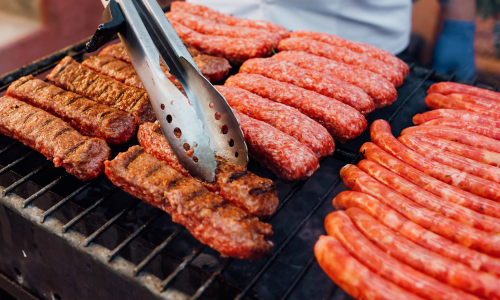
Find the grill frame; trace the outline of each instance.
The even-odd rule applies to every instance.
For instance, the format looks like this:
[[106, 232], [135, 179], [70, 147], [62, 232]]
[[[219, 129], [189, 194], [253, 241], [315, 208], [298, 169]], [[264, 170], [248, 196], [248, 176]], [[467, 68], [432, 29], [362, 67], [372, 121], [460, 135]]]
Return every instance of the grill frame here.
[[[72, 219], [65, 223], [52, 216], [92, 185], [96, 184], [97, 179], [84, 184], [49, 208], [44, 210], [30, 203], [50, 193], [57, 184], [69, 177], [64, 173], [46, 185], [37, 187], [35, 192], [25, 199], [12, 193], [15, 189], [27, 184], [35, 185], [30, 179], [47, 169], [55, 169], [51, 163], [46, 163], [31, 171], [26, 175], [20, 176], [11, 170], [35, 153], [31, 151], [1, 168], [0, 175], [5, 174], [16, 177], [15, 183], [6, 187], [0, 187], [0, 216], [15, 213], [25, 221], [19, 221], [20, 227], [25, 228], [29, 223], [42, 236], [50, 240], [62, 241], [84, 259], [92, 261], [92, 266], [98, 264], [106, 275], [131, 285], [123, 288], [135, 291], [139, 297], [151, 297], [155, 299], [203, 299], [216, 284], [226, 285], [223, 274], [237, 260], [230, 258], [224, 259], [219, 265], [196, 290], [191, 296], [170, 286], [180, 276], [203, 251], [206, 247], [199, 243], [193, 252], [183, 258], [169, 276], [163, 280], [153, 275], [142, 272], [150, 263], [184, 232], [184, 228], [180, 226], [158, 245], [138, 264], [131, 263], [119, 255], [125, 248], [166, 213], [158, 212], [133, 232], [129, 232], [125, 240], [112, 250], [93, 242], [108, 230], [117, 226], [117, 221], [142, 202], [138, 199], [118, 212], [89, 236], [71, 229], [118, 192], [118, 188], [113, 188]], [[336, 191], [342, 188], [342, 182], [338, 175], [315, 202], [311, 202], [312, 206], [308, 211], [280, 241], [275, 241], [276, 246], [265, 259], [263, 263], [244, 285], [234, 299], [249, 299], [253, 297], [254, 287], [262, 280], [264, 275], [276, 262], [305, 226], [316, 214], [326, 201], [332, 199]], [[445, 75], [410, 64], [412, 86], [399, 96], [405, 96], [398, 100], [386, 120], [393, 125], [399, 124], [398, 116], [408, 107], [412, 100], [419, 101], [415, 95], [431, 82], [454, 81], [476, 86], [476, 81], [466, 82], [457, 79], [454, 75]], [[80, 61], [85, 51], [85, 45], [89, 38], [82, 41], [0, 77], [0, 93], [4, 92], [12, 82], [23, 76], [30, 75], [37, 76], [51, 69], [67, 54]], [[274, 298], [287, 299], [291, 296], [307, 275], [314, 276], [310, 271], [316, 262], [313, 254], [300, 268], [280, 295]], [[327, 158], [346, 163], [355, 163], [360, 159], [357, 151], [352, 149], [359, 149], [356, 143], [337, 145], [333, 158]], [[291, 184], [289, 191], [281, 201], [276, 213], [265, 221], [270, 222], [301, 192], [303, 187], [312, 179]], [[343, 296], [334, 283], [322, 299], [335, 299]], [[21, 143], [16, 142], [0, 149], [0, 158], [11, 151]], [[27, 286], [20, 276], [11, 276], [20, 286], [33, 291], [34, 286]], [[55, 295], [39, 295], [45, 299], [58, 299]], [[0, 272], [2, 272], [2, 261], [0, 257]], [[322, 168], [325, 163], [325, 159], [320, 162]], [[276, 176], [270, 174], [271, 179], [276, 180]], [[3, 224], [0, 217], [0, 230]], [[499, 90], [496, 85], [492, 90]], [[307, 245], [312, 250], [313, 245]]]

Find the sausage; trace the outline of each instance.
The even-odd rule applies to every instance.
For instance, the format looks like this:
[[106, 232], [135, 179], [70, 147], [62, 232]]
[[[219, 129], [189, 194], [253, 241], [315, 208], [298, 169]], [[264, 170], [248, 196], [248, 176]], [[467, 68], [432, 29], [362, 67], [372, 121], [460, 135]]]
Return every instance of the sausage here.
[[322, 158], [333, 154], [335, 147], [334, 140], [325, 128], [316, 122], [295, 109], [282, 104], [276, 103], [247, 91], [237, 87], [216, 86], [217, 90], [221, 93], [231, 107], [250, 117], [264, 122], [293, 137], [306, 146], [319, 158]]
[[401, 132], [401, 135], [410, 134], [429, 134], [439, 138], [457, 142], [471, 146], [492, 151], [500, 154], [500, 141], [484, 136], [463, 130], [449, 127], [445, 126], [416, 126], [414, 127], [409, 127], [405, 129]]
[[500, 274], [500, 259], [495, 258], [460, 245], [423, 228], [403, 216], [371, 196], [363, 193], [351, 191], [345, 191], [338, 194], [333, 200], [333, 206], [337, 209], [347, 209], [352, 207], [356, 207], [362, 210], [378, 221], [391, 229], [403, 237], [429, 250], [464, 264], [475, 270], [480, 270], [498, 275]]
[[241, 63], [251, 58], [269, 56], [272, 52], [265, 42], [257, 39], [245, 38], [236, 38], [224, 36], [209, 35], [201, 34], [175, 21], [170, 21], [171, 24], [184, 44], [191, 46], [202, 52], [212, 55], [226, 58], [228, 60], [237, 63]]
[[348, 294], [356, 299], [375, 300], [398, 300], [403, 299], [414, 300], [423, 299], [415, 295], [384, 279], [375, 273], [371, 271], [348, 253], [344, 247], [335, 238], [328, 236], [320, 236], [314, 247], [314, 252], [319, 265], [328, 276], [341, 288]]
[[394, 86], [390, 82], [380, 75], [364, 69], [322, 57], [310, 54], [306, 52], [298, 51], [284, 51], [276, 54], [271, 58], [292, 63], [302, 68], [314, 70], [347, 82], [356, 86], [364, 90], [373, 100], [375, 104], [375, 108], [381, 108], [392, 104], [397, 98], [397, 92]]
[[258, 74], [279, 81], [290, 83], [295, 85], [324, 95], [338, 100], [356, 109], [362, 114], [366, 115], [373, 111], [375, 107], [372, 99], [361, 89], [348, 83], [316, 71], [301, 68], [291, 63], [281, 61], [270, 58], [268, 59], [252, 59], [245, 62], [240, 68], [240, 73], [247, 73]]
[[230, 256], [242, 259], [256, 259], [265, 255], [274, 244], [268, 239], [272, 234], [272, 226], [259, 221], [257, 217], [251, 216], [205, 188], [199, 180], [184, 176], [163, 162], [148, 154], [139, 146], [132, 146], [128, 151], [119, 154], [112, 160], [105, 163], [105, 172], [110, 181], [121, 189], [153, 206], [165, 211], [172, 217], [172, 221], [184, 225], [195, 238], [218, 251], [224, 256]]
[[[278, 194], [277, 189], [272, 180], [266, 178], [262, 178], [248, 171], [244, 167], [227, 162], [223, 157], [216, 156], [217, 167], [215, 171], [215, 183], [202, 182], [206, 188], [214, 192], [218, 192], [222, 197], [251, 215], [254, 215], [262, 219], [267, 218], [275, 212], [279, 204]], [[164, 162], [183, 175], [187, 177], [192, 177], [179, 161], [162, 132], [159, 125], [156, 121], [155, 123], [146, 123], [140, 126], [137, 136], [138, 141], [145, 151], [160, 160]]]
[[127, 142], [135, 133], [136, 128], [134, 122], [134, 118], [128, 113], [94, 102], [74, 93], [66, 91], [29, 75], [21, 78], [11, 84], [7, 90], [7, 95], [16, 98], [34, 106], [42, 109], [59, 117], [68, 123], [82, 134], [87, 136], [101, 138], [111, 145], [117, 145]]
[[430, 210], [461, 223], [487, 232], [500, 233], [500, 219], [480, 214], [454, 203], [449, 202], [444, 199], [438, 197], [410, 182], [378, 164], [369, 160], [365, 159], [359, 162], [357, 166], [363, 171], [386, 186], [392, 189], [416, 203]]
[[261, 165], [270, 169], [279, 177], [286, 181], [293, 181], [306, 179], [312, 175], [319, 167], [319, 163], [318, 159], [310, 149], [292, 137], [261, 121], [256, 120], [237, 111], [233, 111], [238, 120], [245, 138], [245, 141], [251, 156], [255, 158]]
[[357, 110], [337, 100], [296, 86], [292, 84], [277, 81], [257, 74], [239, 73], [228, 78], [225, 83], [225, 86], [235, 86], [249, 91], [260, 96], [295, 108], [324, 126], [332, 136], [341, 141], [352, 139], [360, 135], [367, 128], [367, 122], [364, 116], [360, 114]]
[[266, 45], [269, 49], [276, 48], [279, 42], [282, 38], [279, 34], [273, 33], [266, 30], [247, 27], [240, 27], [221, 24], [211, 20], [185, 12], [170, 12], [165, 14], [169, 20], [177, 22], [185, 26], [202, 34], [240, 38], [258, 39], [265, 42]]
[[482, 149], [466, 145], [456, 142], [443, 139], [437, 138], [428, 134], [417, 134], [418, 137], [422, 142], [430, 144], [444, 151], [448, 151], [467, 158], [490, 165], [497, 167], [500, 167], [500, 154], [498, 153]]
[[442, 282], [471, 293], [489, 299], [500, 299], [500, 286], [498, 283], [498, 278], [490, 274], [478, 271], [421, 247], [395, 233], [358, 208], [353, 207], [346, 210], [346, 213], [359, 231], [367, 238], [376, 245], [391, 256], [421, 272], [426, 274]]
[[362, 145], [360, 152], [360, 156], [377, 163], [381, 165], [409, 181], [415, 184], [429, 192], [448, 201], [468, 208], [476, 212], [497, 218], [500, 218], [500, 204], [496, 202], [478, 196], [468, 192], [442, 182], [410, 166], [384, 151], [373, 143], [368, 142]]
[[0, 133], [8, 136], [21, 142], [27, 146], [39, 152], [54, 163], [55, 167], [64, 167], [68, 173], [84, 181], [96, 178], [104, 172], [104, 161], [108, 159], [110, 155], [110, 149], [104, 140], [96, 138], [90, 138], [82, 135], [68, 124], [62, 120], [43, 110], [16, 99], [8, 96], [0, 97]]
[[496, 257], [500, 257], [500, 236], [492, 233], [488, 233], [462, 224], [431, 211], [411, 201], [386, 187], [362, 171], [354, 165], [346, 165], [341, 170], [341, 176], [345, 185], [352, 190], [369, 194], [398, 212], [417, 224], [444, 237], [462, 245], [483, 253]]
[[392, 135], [389, 123], [383, 120], [377, 120], [371, 124], [370, 132], [371, 140], [384, 150], [425, 173], [448, 184], [452, 185], [482, 197], [496, 201], [500, 201], [500, 185], [490, 181], [455, 169], [428, 159], [404, 146]]
[[471, 112], [466, 110], [440, 109], [436, 109], [420, 114], [415, 115], [413, 118], [413, 123], [416, 125], [420, 125], [428, 121], [435, 120], [433, 119], [447, 118], [464, 121], [471, 122], [478, 124], [499, 128], [500, 128], [500, 121], [492, 117], [485, 116], [478, 113]]
[[469, 103], [471, 103], [483, 106], [497, 111], [500, 110], [500, 100], [496, 101], [468, 94], [453, 93], [448, 95], [447, 96], [457, 100]]
[[120, 110], [129, 112], [135, 119], [136, 126], [151, 121], [155, 121], [156, 117], [151, 105], [148, 94], [144, 91], [136, 88], [130, 87], [120, 82], [82, 66], [72, 58], [67, 56], [55, 67], [47, 77], [50, 82], [64, 89], [78, 94], [102, 104], [110, 106]]
[[247, 27], [265, 30], [271, 32], [278, 34], [283, 38], [287, 38], [290, 34], [288, 30], [281, 26], [273, 23], [261, 20], [253, 20], [243, 19], [231, 16], [226, 14], [220, 13], [207, 7], [190, 3], [187, 3], [183, 1], [175, 1], [171, 3], [171, 12], [183, 12], [191, 14], [200, 16], [204, 18], [212, 20], [222, 24], [231, 25], [229, 26]]
[[440, 282], [435, 279], [416, 270], [397, 260], [381, 250], [360, 233], [356, 228], [346, 213], [342, 211], [336, 211], [326, 216], [325, 223], [325, 228], [328, 234], [338, 240], [345, 248], [348, 252], [372, 271], [375, 272], [387, 280], [392, 282], [410, 292], [427, 299], [479, 299], [460, 290]]
[[450, 82], [441, 82], [432, 85], [429, 89], [427, 93], [438, 93], [444, 95], [455, 93], [460, 93], [472, 95], [477, 96], [495, 101], [500, 101], [500, 93], [476, 87], [458, 83]]
[[443, 151], [438, 148], [423, 142], [418, 136], [410, 135], [404, 135], [397, 138], [401, 143], [407, 147], [427, 158], [456, 169], [500, 184], [500, 169], [489, 165], [478, 162], [449, 152]]
[[460, 129], [467, 131], [472, 132], [492, 138], [500, 141], [500, 129], [493, 127], [472, 122], [458, 120], [450, 118], [441, 118], [439, 119], [431, 120], [422, 124], [422, 125], [435, 126], [445, 126]]
[[434, 93], [426, 96], [425, 101], [426, 105], [431, 109], [450, 109], [465, 110], [478, 113], [482, 115], [491, 117], [496, 118], [500, 118], [500, 112], [490, 110], [484, 106], [472, 103], [469, 103], [454, 99], [450, 97]]
[[349, 49], [355, 52], [360, 53], [372, 58], [378, 59], [396, 68], [406, 76], [409, 74], [409, 69], [408, 65], [394, 55], [386, 51], [371, 45], [358, 42], [351, 41], [331, 34], [319, 32], [303, 30], [298, 30], [290, 33], [290, 37], [295, 38], [309, 38], [335, 46], [344, 47]]
[[373, 72], [379, 74], [384, 77], [397, 87], [403, 83], [405, 75], [393, 67], [377, 59], [371, 58], [343, 47], [333, 46], [329, 44], [308, 38], [298, 38], [288, 38], [280, 41], [278, 48], [279, 51], [303, 51], [315, 55], [321, 56], [330, 59], [359, 67]]

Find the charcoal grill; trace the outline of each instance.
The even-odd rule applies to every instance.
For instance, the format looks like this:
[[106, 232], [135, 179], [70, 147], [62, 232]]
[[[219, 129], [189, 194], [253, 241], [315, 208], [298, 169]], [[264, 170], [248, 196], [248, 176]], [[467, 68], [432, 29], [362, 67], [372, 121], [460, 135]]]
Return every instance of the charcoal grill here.
[[[346, 189], [339, 176], [340, 168], [347, 163], [357, 163], [359, 147], [370, 139], [368, 130], [359, 137], [344, 144], [338, 144], [333, 156], [322, 160], [320, 169], [306, 181], [285, 184], [268, 170], [251, 160], [248, 169], [260, 176], [274, 179], [279, 191], [280, 204], [276, 213], [267, 220], [273, 225], [275, 247], [263, 259], [248, 261], [221, 257], [217, 252], [201, 244], [182, 227], [172, 222], [169, 216], [118, 189], [104, 176], [85, 183], [65, 173], [62, 168], [56, 168], [41, 155], [16, 141], [0, 135], [0, 287], [18, 299], [224, 299], [351, 299], [322, 272], [314, 258], [313, 247], [319, 236], [325, 233], [323, 223], [325, 216], [334, 210], [330, 202], [336, 194]], [[391, 124], [394, 135], [399, 136], [401, 130], [412, 125], [412, 116], [427, 110], [423, 101], [428, 87], [434, 82], [453, 81], [498, 90], [498, 87], [490, 87], [457, 79], [454, 75], [445, 75], [410, 64], [410, 74], [398, 89], [398, 100], [391, 106], [377, 110], [368, 116], [369, 125], [376, 119], [385, 119]], [[42, 79], [64, 56], [69, 55], [79, 61], [84, 59], [87, 39], [0, 77], [0, 97], [4, 94], [10, 83], [29, 74]], [[124, 145], [112, 148], [112, 157], [138, 142], [133, 140]]]

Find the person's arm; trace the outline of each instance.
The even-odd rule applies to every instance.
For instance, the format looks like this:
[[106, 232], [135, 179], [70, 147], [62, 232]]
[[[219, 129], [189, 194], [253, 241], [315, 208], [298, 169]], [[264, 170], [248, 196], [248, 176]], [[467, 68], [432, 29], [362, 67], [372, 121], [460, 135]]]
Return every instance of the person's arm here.
[[476, 4], [476, 0], [450, 0], [441, 2], [444, 10], [444, 19], [449, 20], [461, 21], [470, 22], [474, 22], [475, 20]]

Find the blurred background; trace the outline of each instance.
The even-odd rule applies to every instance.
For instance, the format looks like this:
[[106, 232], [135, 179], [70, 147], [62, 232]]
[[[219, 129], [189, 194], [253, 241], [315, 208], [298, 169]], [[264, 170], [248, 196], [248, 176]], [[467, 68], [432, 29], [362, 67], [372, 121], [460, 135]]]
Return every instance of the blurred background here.
[[[480, 82], [492, 85], [500, 84], [500, 0], [447, 0], [414, 0], [413, 5], [411, 38], [409, 48], [402, 54], [404, 58], [425, 67], [434, 67], [445, 74], [452, 61], [442, 61], [450, 57], [450, 49], [456, 49], [455, 54], [461, 62], [465, 61], [467, 71], [458, 76], [467, 79], [475, 79]], [[102, 5], [99, 0], [0, 0], [0, 75], [15, 69], [69, 45], [91, 36], [101, 21]], [[458, 15], [459, 26], [447, 26], [446, 20], [452, 14]], [[172, 0], [158, 0], [161, 5], [167, 5]]]

